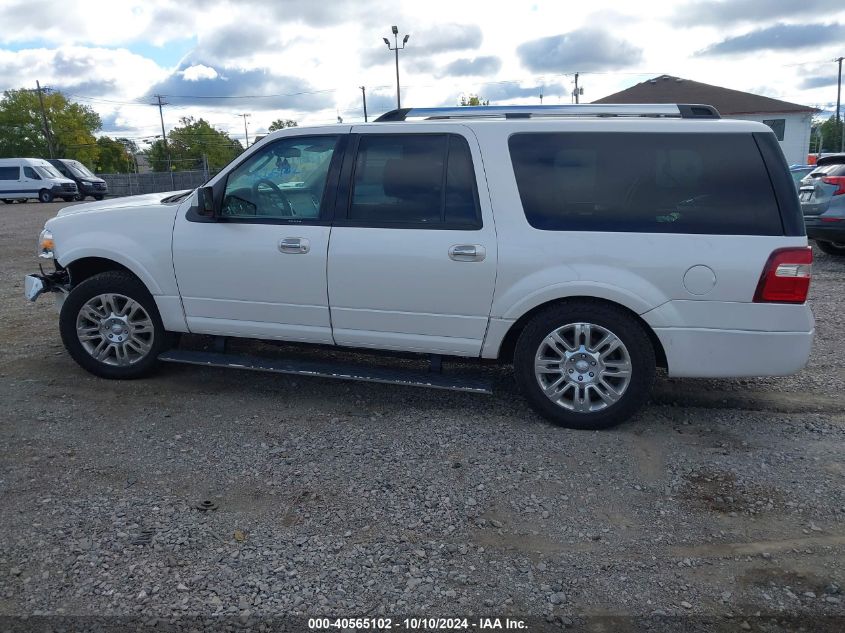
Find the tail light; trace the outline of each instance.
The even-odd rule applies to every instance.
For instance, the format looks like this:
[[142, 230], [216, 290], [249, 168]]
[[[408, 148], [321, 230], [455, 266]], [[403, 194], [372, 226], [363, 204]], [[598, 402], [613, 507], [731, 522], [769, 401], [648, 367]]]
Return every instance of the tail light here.
[[845, 194], [845, 176], [826, 176], [822, 178], [822, 182], [831, 185], [836, 185], [837, 189], [832, 193], [833, 196]]
[[811, 279], [812, 250], [810, 246], [804, 247], [784, 248], [776, 250], [769, 257], [759, 281], [753, 298], [753, 302], [791, 303], [800, 304], [806, 301]]

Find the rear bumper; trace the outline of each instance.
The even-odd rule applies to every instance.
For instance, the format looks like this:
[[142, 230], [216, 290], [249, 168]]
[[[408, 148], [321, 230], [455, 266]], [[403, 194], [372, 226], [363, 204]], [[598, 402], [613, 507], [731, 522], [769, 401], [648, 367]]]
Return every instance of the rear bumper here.
[[841, 243], [845, 241], [845, 221], [832, 223], [823, 223], [817, 220], [816, 221], [805, 219], [806, 230], [808, 238], [816, 240]]
[[655, 328], [655, 333], [661, 342], [666, 353], [669, 376], [678, 377], [729, 377], [780, 376], [793, 374], [805, 366], [811, 353], [814, 331], [802, 332], [766, 332], [738, 330], [695, 329], [673, 328]]

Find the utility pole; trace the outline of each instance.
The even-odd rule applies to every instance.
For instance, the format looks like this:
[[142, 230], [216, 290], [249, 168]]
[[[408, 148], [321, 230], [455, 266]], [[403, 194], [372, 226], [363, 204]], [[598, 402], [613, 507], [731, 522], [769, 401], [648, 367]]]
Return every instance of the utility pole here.
[[237, 114], [237, 116], [243, 117], [244, 121], [245, 141], [246, 144], [245, 149], [249, 148], [249, 142], [247, 126], [247, 118], [252, 115], [248, 113]]
[[540, 92], [539, 97], [540, 105], [542, 105], [543, 101], [543, 94], [544, 93]]
[[577, 71], [574, 76], [575, 87], [574, 90], [573, 95], [574, 93], [575, 103], [578, 104], [579, 102], [579, 89], [578, 84], [579, 74]]
[[840, 130], [840, 147], [839, 151], [841, 152], [845, 151], [845, 126], [840, 115], [841, 94], [842, 78], [842, 67], [843, 57], [841, 56], [835, 60], [833, 60], [838, 62], [838, 81], [837, 98], [836, 117], [837, 125]]
[[363, 106], [364, 116], [365, 122], [367, 122], [367, 114], [366, 99], [365, 86], [360, 86], [360, 88], [362, 92]]
[[157, 98], [157, 102], [150, 105], [157, 105], [160, 113], [160, 117], [162, 134], [162, 138], [167, 159], [167, 167], [170, 174], [171, 185], [174, 190], [175, 188], [174, 177], [172, 167], [172, 160], [167, 139], [163, 118], [163, 112], [162, 107], [169, 104], [164, 101], [162, 95], [153, 95]]
[[400, 85], [399, 78], [399, 72], [398, 51], [404, 49], [410, 36], [407, 33], [404, 37], [401, 48], [398, 44], [398, 27], [394, 25], [391, 29], [394, 36], [394, 45], [392, 47], [387, 37], [383, 38], [383, 39], [389, 50], [395, 52], [396, 81], [397, 95], [397, 109], [401, 109]]
[[[42, 89], [38, 80], [36, 82], [39, 101], [45, 137], [47, 142], [50, 158], [55, 158], [54, 153], [54, 145], [46, 114], [43, 98]], [[841, 69], [841, 62], [840, 67]]]

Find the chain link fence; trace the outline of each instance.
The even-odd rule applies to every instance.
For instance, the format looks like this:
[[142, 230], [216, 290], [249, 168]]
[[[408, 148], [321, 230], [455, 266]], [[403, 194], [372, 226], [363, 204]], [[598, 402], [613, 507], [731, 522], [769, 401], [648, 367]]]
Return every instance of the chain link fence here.
[[195, 189], [206, 182], [212, 176], [218, 171], [193, 170], [195, 171], [178, 171], [170, 173], [162, 172], [151, 172], [139, 174], [96, 174], [108, 183], [108, 196], [123, 196], [191, 189]]

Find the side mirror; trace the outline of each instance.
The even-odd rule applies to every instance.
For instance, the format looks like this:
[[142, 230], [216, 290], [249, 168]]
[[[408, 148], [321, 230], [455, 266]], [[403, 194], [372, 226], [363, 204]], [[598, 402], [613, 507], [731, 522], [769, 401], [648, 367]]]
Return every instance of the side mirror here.
[[198, 200], [198, 207], [197, 212], [200, 216], [212, 218], [216, 217], [214, 201], [213, 188], [211, 187], [202, 187], [197, 190]]

